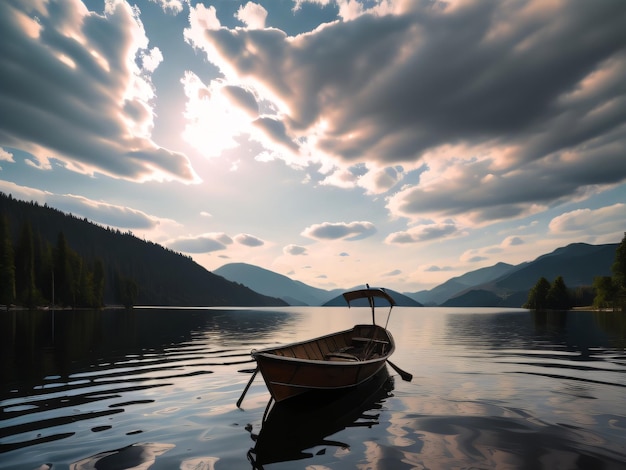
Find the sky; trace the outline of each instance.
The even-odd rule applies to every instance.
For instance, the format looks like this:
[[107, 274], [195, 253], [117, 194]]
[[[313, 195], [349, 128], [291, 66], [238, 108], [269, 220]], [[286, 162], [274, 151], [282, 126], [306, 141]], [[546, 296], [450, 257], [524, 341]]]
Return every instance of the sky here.
[[190, 257], [211, 271], [229, 263], [246, 262], [322, 289], [351, 288], [367, 283], [408, 293], [431, 288], [453, 277], [500, 262], [519, 264], [573, 242], [620, 243], [626, 230], [626, 7], [624, 0], [270, 0], [246, 1], [226, 0], [3, 0], [0, 4], [0, 191], [22, 200], [35, 201], [160, 244]]

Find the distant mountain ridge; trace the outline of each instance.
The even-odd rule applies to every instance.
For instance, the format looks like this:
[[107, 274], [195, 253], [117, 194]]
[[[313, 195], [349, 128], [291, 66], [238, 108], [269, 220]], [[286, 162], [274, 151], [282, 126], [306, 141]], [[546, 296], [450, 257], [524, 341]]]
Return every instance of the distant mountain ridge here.
[[[415, 307], [423, 307], [422, 304], [407, 296], [391, 289], [385, 289], [386, 292], [392, 297], [396, 304], [396, 306]], [[322, 305], [324, 306], [346, 306], [347, 304], [343, 296], [340, 294]], [[369, 306], [367, 299], [363, 298], [364, 299], [358, 299], [351, 302], [351, 306], [357, 307], [360, 306], [365, 307]], [[375, 298], [375, 307], [387, 307], [390, 305], [386, 299]]]
[[592, 245], [584, 243], [575, 243], [559, 248], [550, 253], [540, 256], [533, 261], [520, 264], [494, 280], [465, 289], [459, 292], [443, 303], [442, 306], [478, 306], [473, 304], [480, 303], [480, 306], [493, 306], [514, 307], [521, 306], [527, 298], [528, 291], [534, 286], [540, 277], [545, 277], [550, 283], [558, 276], [562, 276], [567, 287], [572, 288], [592, 285], [595, 276], [611, 276], [611, 266], [614, 260], [618, 244]]
[[[394, 298], [402, 296], [404, 305], [409, 305], [414, 300], [417, 304], [464, 307], [521, 307], [527, 299], [529, 291], [542, 276], [551, 282], [558, 276], [562, 276], [568, 288], [573, 288], [592, 285], [595, 276], [611, 276], [611, 266], [614, 260], [618, 244], [591, 245], [584, 243], [574, 243], [540, 256], [534, 260], [514, 265], [500, 262], [492, 266], [478, 269], [450, 279], [432, 289], [413, 293], [393, 294]], [[214, 272], [226, 278], [243, 284], [258, 292], [278, 297], [293, 305], [345, 305], [339, 294], [351, 289], [337, 289], [329, 291], [312, 287], [274, 272], [243, 263], [232, 263], [223, 266]]]
[[280, 298], [291, 305], [321, 305], [342, 292], [342, 289], [330, 290], [330, 291], [309, 286], [299, 281], [292, 280], [288, 277], [263, 268], [245, 263], [229, 263], [213, 271], [214, 273], [223, 277], [231, 281], [240, 283], [255, 291], [264, 293], [266, 295]]
[[515, 266], [505, 263], [500, 262], [493, 266], [478, 269], [453, 278], [430, 290], [426, 290], [411, 294], [406, 294], [410, 297], [426, 305], [439, 305], [455, 295], [469, 288], [489, 282], [498, 278], [513, 270]]
[[[54, 246], [59, 233], [63, 232], [70, 248], [78, 253], [89, 263], [97, 258], [102, 260], [106, 269], [105, 304], [115, 303], [115, 279], [121, 275], [136, 282], [139, 288], [135, 305], [220, 306], [237, 306], [332, 305], [335, 298], [348, 289], [326, 290], [312, 287], [283, 275], [245, 263], [230, 263], [210, 272], [188, 257], [151, 242], [139, 239], [129, 232], [125, 233], [101, 226], [49, 207], [17, 200], [0, 192], [0, 216], [6, 216], [10, 228], [12, 241], [16, 243], [23, 224], [27, 223], [31, 225], [38, 243], [45, 242]], [[574, 243], [515, 266], [502, 263], [472, 271], [451, 279], [430, 290], [411, 293], [393, 293], [400, 305], [422, 304], [448, 306], [503, 306], [520, 307], [525, 301], [529, 291], [541, 276], [552, 282], [558, 276], [562, 276], [568, 288], [591, 285], [595, 276], [610, 276], [618, 244], [591, 245], [584, 243]]]

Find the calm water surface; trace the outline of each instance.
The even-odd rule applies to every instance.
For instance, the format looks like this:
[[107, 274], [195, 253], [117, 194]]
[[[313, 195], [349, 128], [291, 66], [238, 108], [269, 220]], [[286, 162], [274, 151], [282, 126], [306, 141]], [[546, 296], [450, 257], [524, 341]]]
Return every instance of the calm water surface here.
[[119, 468], [192, 469], [308, 468], [313, 469], [587, 468], [592, 469], [626, 468], [626, 314], [583, 312], [537, 314], [522, 310], [417, 308], [395, 308], [388, 323], [398, 346], [391, 361], [414, 375], [412, 383], [405, 382], [389, 367], [389, 376], [339, 399], [334, 405], [307, 404], [296, 409], [273, 408], [262, 425], [269, 394], [258, 376], [239, 410], [235, 405], [252, 373], [249, 350], [309, 338], [370, 321], [369, 309], [293, 307], [276, 309], [136, 309], [131, 312], [0, 312], [0, 469], [115, 469]]

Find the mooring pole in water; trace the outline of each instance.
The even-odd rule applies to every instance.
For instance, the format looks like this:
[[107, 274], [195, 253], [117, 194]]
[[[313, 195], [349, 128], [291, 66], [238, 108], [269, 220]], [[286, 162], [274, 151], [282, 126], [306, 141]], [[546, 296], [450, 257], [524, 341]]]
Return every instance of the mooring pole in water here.
[[237, 407], [239, 408], [244, 398], [244, 397], [252, 383], [255, 378], [255, 377], [259, 370], [258, 366], [254, 371], [251, 378], [250, 379], [243, 391], [242, 394], [236, 404]]

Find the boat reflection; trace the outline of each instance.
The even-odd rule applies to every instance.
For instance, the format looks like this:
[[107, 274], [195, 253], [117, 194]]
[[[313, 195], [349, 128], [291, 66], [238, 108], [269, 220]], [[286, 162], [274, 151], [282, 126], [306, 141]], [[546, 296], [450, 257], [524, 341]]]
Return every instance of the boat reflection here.
[[379, 414], [370, 411], [382, 409], [382, 403], [390, 396], [394, 386], [393, 379], [389, 374], [387, 367], [383, 368], [366, 382], [348, 390], [338, 391], [310, 392], [283, 402], [276, 403], [272, 400], [268, 403], [259, 434], [250, 433], [256, 445], [248, 451], [248, 458], [254, 469], [260, 470], [267, 464], [299, 460], [314, 457], [311, 449], [317, 446], [350, 447], [346, 443], [327, 438], [349, 427], [370, 426], [378, 424]]

